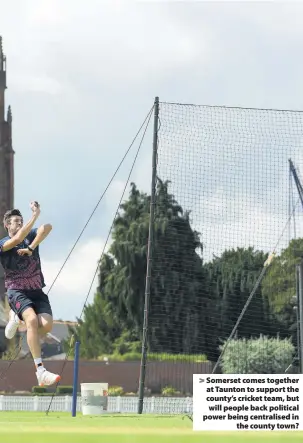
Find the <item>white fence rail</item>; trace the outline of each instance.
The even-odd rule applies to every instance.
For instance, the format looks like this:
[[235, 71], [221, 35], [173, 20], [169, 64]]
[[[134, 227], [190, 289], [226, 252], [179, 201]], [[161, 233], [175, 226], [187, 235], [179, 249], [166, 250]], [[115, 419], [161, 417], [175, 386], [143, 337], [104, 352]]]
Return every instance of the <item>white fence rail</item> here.
[[[192, 414], [193, 405], [191, 397], [184, 398], [172, 397], [145, 397], [144, 402], [143, 413], [166, 414]], [[0, 411], [38, 411], [43, 412], [48, 410], [51, 400], [51, 396], [12, 396], [0, 395]], [[118, 397], [108, 397], [108, 413], [137, 413], [138, 405], [138, 397]], [[51, 406], [50, 411], [55, 412], [71, 412], [72, 404], [72, 396], [54, 396]], [[82, 412], [81, 401], [81, 397], [78, 395], [77, 406], [77, 411]]]

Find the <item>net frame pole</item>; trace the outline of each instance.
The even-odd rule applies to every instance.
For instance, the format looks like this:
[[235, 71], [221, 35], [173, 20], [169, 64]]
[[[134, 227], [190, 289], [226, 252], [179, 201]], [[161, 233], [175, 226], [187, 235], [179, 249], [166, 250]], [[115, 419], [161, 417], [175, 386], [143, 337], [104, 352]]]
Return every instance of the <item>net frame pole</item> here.
[[76, 417], [77, 411], [77, 400], [78, 382], [79, 362], [79, 355], [80, 343], [78, 340], [75, 344], [74, 368], [73, 375], [73, 385], [72, 406], [72, 417]]
[[143, 410], [144, 392], [146, 370], [148, 337], [148, 319], [150, 295], [152, 262], [153, 254], [154, 228], [155, 198], [156, 194], [157, 161], [158, 137], [159, 107], [159, 97], [155, 97], [154, 106], [154, 116], [153, 139], [152, 169], [151, 192], [150, 209], [149, 228], [146, 275], [145, 290], [144, 313], [143, 328], [141, 361], [140, 368], [139, 389], [138, 410], [138, 414], [142, 414]]
[[300, 364], [300, 373], [303, 373], [303, 259], [302, 257], [299, 266], [298, 264], [299, 277], [299, 281], [298, 302], [298, 321], [299, 333], [300, 339], [298, 345]]

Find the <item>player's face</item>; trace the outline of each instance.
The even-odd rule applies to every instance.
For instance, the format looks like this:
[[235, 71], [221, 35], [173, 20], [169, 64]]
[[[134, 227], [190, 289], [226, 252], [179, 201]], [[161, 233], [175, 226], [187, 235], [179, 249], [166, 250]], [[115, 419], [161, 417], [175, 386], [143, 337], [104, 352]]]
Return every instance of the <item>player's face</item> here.
[[11, 217], [10, 221], [7, 227], [10, 235], [14, 235], [20, 230], [23, 225], [23, 222], [21, 217], [19, 216], [14, 216], [12, 217]]

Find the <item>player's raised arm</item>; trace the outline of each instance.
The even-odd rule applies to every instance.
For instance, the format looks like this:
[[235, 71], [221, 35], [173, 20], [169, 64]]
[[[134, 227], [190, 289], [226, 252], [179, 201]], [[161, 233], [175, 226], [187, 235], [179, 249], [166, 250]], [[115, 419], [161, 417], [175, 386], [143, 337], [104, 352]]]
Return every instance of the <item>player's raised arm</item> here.
[[22, 227], [22, 217], [14, 215], [10, 216], [6, 222], [5, 220], [5, 227], [8, 231], [11, 238], [9, 239], [2, 245], [1, 250], [3, 253], [13, 248], [23, 241], [29, 233], [33, 227], [40, 214], [40, 205], [36, 202], [31, 202], [30, 206], [33, 213], [31, 219]]
[[27, 248], [20, 249], [19, 248], [17, 252], [19, 256], [24, 256], [26, 255], [31, 256], [33, 252], [42, 241], [48, 236], [52, 229], [52, 225], [50, 224], [45, 224], [40, 226], [35, 234], [35, 236], [30, 244]]
[[37, 229], [37, 235], [29, 246], [28, 248], [31, 252], [32, 251], [48, 236], [52, 229], [52, 225], [50, 224], [44, 224]]

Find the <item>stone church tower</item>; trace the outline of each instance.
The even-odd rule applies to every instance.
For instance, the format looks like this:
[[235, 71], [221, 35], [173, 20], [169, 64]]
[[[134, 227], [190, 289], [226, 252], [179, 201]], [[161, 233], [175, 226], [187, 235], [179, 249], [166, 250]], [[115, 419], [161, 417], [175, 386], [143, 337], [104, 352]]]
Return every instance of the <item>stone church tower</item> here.
[[[12, 115], [10, 105], [6, 113], [5, 101], [6, 79], [6, 58], [3, 52], [2, 42], [2, 38], [0, 35], [0, 238], [1, 238], [7, 235], [2, 223], [4, 214], [8, 209], [13, 208], [14, 202], [14, 152], [12, 146]], [[0, 264], [0, 304], [4, 304], [5, 297], [4, 278], [2, 266]]]

